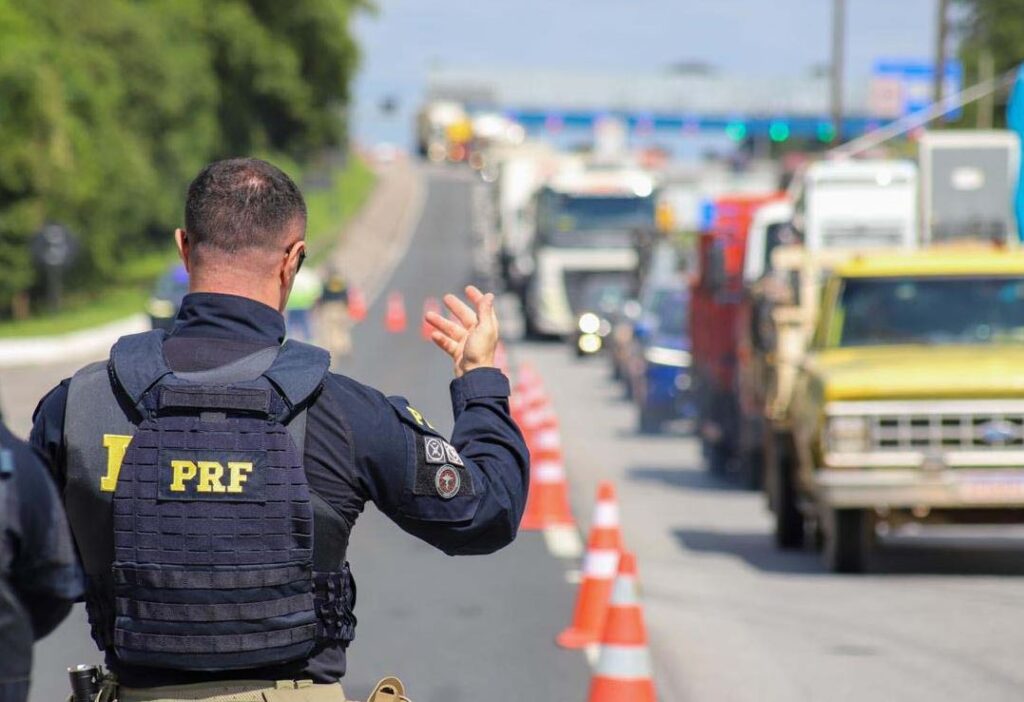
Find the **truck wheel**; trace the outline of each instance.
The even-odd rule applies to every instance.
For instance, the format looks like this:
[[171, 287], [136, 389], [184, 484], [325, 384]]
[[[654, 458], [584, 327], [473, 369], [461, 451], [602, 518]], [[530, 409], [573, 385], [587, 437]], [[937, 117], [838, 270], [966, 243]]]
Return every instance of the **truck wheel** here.
[[829, 525], [826, 535], [824, 554], [827, 565], [832, 572], [841, 573], [862, 573], [866, 570], [869, 556], [874, 540], [874, 522], [870, 513], [861, 509], [835, 509], [828, 513]]
[[722, 476], [726, 474], [728, 467], [728, 452], [726, 447], [723, 442], [713, 442], [706, 439], [702, 439], [702, 443], [703, 453], [707, 470], [713, 475]]
[[648, 435], [661, 433], [662, 427], [662, 420], [659, 414], [641, 406], [639, 413], [639, 433]]
[[772, 489], [775, 521], [775, 539], [778, 546], [784, 549], [795, 549], [803, 546], [805, 537], [805, 524], [803, 515], [799, 509], [795, 483], [793, 462], [787, 439], [783, 436], [775, 436], [772, 454], [773, 464], [769, 472], [773, 482]]

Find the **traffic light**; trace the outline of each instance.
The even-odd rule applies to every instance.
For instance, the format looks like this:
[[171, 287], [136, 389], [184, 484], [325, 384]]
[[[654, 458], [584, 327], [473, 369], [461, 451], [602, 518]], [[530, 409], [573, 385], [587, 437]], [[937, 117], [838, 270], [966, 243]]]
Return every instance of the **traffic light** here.
[[725, 128], [726, 135], [732, 140], [736, 142], [741, 142], [746, 138], [747, 132], [747, 128], [746, 124], [740, 121], [731, 121]]
[[769, 129], [769, 137], [774, 142], [784, 142], [790, 137], [790, 127], [786, 122], [776, 121], [770, 124]]
[[817, 127], [817, 137], [821, 142], [828, 143], [833, 141], [836, 136], [836, 130], [834, 126], [831, 122], [820, 122]]

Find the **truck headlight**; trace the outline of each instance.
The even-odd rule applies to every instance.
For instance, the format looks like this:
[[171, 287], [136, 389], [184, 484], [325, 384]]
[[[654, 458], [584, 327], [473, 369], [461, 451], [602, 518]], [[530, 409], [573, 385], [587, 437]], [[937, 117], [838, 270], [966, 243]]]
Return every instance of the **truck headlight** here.
[[647, 362], [658, 365], [677, 367], [686, 367], [690, 365], [691, 359], [690, 353], [684, 350], [653, 346], [648, 348], [644, 352], [644, 356]]
[[828, 421], [827, 440], [827, 448], [829, 452], [850, 453], [861, 453], [870, 450], [870, 428], [867, 418], [854, 416], [831, 417]]
[[578, 321], [578, 329], [584, 334], [596, 334], [599, 332], [601, 325], [601, 320], [596, 314], [588, 312], [582, 315], [581, 316]]

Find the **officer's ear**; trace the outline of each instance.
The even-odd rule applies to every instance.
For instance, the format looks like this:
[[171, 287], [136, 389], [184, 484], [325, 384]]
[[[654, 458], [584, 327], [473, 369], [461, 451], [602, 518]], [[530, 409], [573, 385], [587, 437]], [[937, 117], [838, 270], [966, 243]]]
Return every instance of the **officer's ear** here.
[[175, 231], [175, 239], [179, 255], [187, 272], [189, 272], [189, 263], [190, 243], [187, 232], [181, 228], [177, 228]]

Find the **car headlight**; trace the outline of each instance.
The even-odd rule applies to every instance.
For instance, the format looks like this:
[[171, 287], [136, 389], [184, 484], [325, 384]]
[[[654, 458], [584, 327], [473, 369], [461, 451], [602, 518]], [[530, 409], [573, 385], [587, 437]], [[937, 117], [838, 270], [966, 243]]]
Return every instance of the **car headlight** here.
[[595, 334], [586, 333], [580, 336], [578, 340], [578, 347], [582, 353], [589, 354], [597, 353], [602, 347], [603, 343], [601, 337]]
[[850, 416], [833, 417], [828, 420], [827, 439], [827, 448], [830, 452], [851, 453], [860, 453], [870, 450], [870, 430], [868, 421], [866, 417]]
[[147, 311], [152, 317], [159, 318], [168, 318], [173, 317], [176, 313], [176, 306], [169, 300], [157, 298], [151, 298], [147, 304]]
[[578, 324], [579, 331], [585, 334], [597, 334], [601, 327], [601, 320], [596, 314], [587, 312], [579, 317]]
[[686, 367], [690, 365], [691, 361], [691, 357], [690, 353], [684, 350], [655, 346], [647, 348], [644, 352], [644, 356], [647, 362], [652, 364], [677, 367]]

